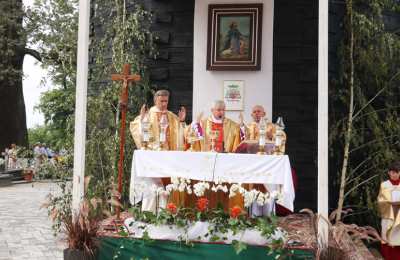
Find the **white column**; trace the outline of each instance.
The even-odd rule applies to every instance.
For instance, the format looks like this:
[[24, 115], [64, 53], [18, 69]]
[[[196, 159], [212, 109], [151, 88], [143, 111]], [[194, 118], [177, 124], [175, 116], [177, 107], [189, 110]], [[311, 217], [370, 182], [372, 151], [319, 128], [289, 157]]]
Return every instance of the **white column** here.
[[79, 208], [80, 202], [82, 201], [84, 193], [84, 181], [85, 159], [86, 124], [87, 95], [88, 75], [88, 59], [89, 37], [90, 0], [79, 0], [79, 16], [78, 39], [77, 66], [76, 96], [75, 115], [74, 153], [73, 185], [72, 202], [72, 207], [75, 213]]
[[[328, 7], [328, 0], [319, 0], [319, 18], [318, 63], [318, 213], [327, 219], [328, 217], [328, 22], [329, 18]], [[328, 229], [326, 222], [321, 221], [319, 224], [319, 232], [320, 238], [327, 243], [328, 235], [327, 231]]]

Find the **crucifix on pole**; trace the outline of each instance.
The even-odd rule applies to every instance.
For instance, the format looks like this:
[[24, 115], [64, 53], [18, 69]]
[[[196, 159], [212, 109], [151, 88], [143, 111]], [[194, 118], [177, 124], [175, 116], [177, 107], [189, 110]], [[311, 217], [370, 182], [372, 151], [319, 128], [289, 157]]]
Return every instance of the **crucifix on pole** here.
[[[128, 86], [130, 82], [136, 83], [136, 82], [140, 81], [141, 77], [137, 74], [133, 75], [130, 75], [130, 64], [124, 64], [122, 74], [112, 74], [111, 77], [112, 81], [122, 81], [123, 85], [122, 86], [119, 105], [120, 105], [121, 116], [120, 135], [120, 150], [118, 166], [118, 187], [119, 197], [122, 193], [122, 188], [123, 168], [124, 156], [125, 136], [126, 120], [126, 116], [128, 100]], [[118, 205], [117, 209], [117, 219], [120, 219], [120, 208]], [[117, 200], [120, 202], [120, 196]]]

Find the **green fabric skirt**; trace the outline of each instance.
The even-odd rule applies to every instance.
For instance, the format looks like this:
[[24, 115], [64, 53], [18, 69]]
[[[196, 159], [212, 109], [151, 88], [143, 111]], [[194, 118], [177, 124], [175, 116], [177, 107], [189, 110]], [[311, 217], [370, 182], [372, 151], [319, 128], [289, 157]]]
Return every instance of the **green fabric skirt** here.
[[[269, 252], [266, 247], [253, 246], [249, 246], [239, 254], [236, 253], [232, 245], [220, 244], [194, 243], [191, 245], [186, 245], [183, 243], [172, 241], [162, 241], [158, 240], [148, 241], [144, 241], [139, 239], [125, 238], [107, 238], [101, 238], [97, 259], [102, 260], [111, 260], [115, 259], [124, 260], [141, 260], [147, 259], [152, 260], [156, 259], [175, 260], [194, 260], [215, 259], [219, 260], [256, 259], [277, 259], [277, 252]], [[312, 251], [308, 250], [291, 250], [285, 253], [284, 259], [315, 259]]]

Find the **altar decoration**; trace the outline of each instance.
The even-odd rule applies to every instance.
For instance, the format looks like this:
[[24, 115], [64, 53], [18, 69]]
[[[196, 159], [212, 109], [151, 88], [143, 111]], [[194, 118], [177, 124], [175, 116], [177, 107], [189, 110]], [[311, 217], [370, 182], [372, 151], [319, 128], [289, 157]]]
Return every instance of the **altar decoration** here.
[[[194, 153], [177, 151], [154, 151], [136, 150], [134, 154], [131, 176], [130, 199], [131, 204], [134, 205], [141, 201], [146, 204], [151, 200], [165, 206], [169, 193], [173, 190], [186, 191], [189, 196], [194, 192], [197, 197], [201, 197], [205, 190], [212, 192], [228, 193], [231, 198], [237, 194], [241, 194], [244, 198], [245, 206], [256, 200], [264, 200], [266, 205], [276, 202], [293, 212], [294, 190], [291, 170], [288, 155], [273, 156], [248, 154], [230, 154], [206, 152], [198, 152]], [[244, 188], [245, 184], [263, 184], [269, 192], [265, 193], [255, 190]], [[162, 178], [171, 178], [171, 183], [164, 188], [160, 180]], [[155, 210], [154, 204], [151, 209]]]
[[161, 210], [157, 215], [149, 212], [143, 212], [137, 207], [121, 214], [125, 224], [119, 231], [109, 231], [108, 227], [114, 227], [112, 218], [103, 221], [98, 235], [101, 242], [98, 259], [102, 260], [109, 259], [153, 259], [217, 259], [221, 260], [252, 259], [314, 259], [317, 247], [317, 241], [312, 218], [307, 214], [293, 214], [287, 217], [280, 218], [274, 217], [249, 219], [243, 209], [234, 209], [228, 213], [218, 209], [213, 210], [206, 207], [208, 201], [198, 199], [200, 208], [190, 209], [181, 208], [170, 205], [168, 209]]

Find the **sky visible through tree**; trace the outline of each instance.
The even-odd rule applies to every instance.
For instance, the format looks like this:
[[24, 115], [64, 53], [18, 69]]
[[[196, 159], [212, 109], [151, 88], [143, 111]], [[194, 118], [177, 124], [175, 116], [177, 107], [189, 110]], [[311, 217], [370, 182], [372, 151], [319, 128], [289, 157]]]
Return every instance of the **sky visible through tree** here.
[[[51, 82], [46, 82], [45, 84], [41, 84], [42, 80], [46, 77], [47, 72], [41, 68], [39, 63], [32, 57], [27, 54], [24, 59], [23, 71], [24, 73], [23, 87], [25, 103], [26, 108], [27, 126], [28, 128], [32, 128], [37, 125], [41, 125], [44, 124], [44, 118], [42, 114], [38, 111], [33, 109], [38, 104], [40, 99], [40, 94], [48, 90], [51, 86]], [[34, 0], [23, 0], [24, 6], [29, 6], [33, 5]]]

